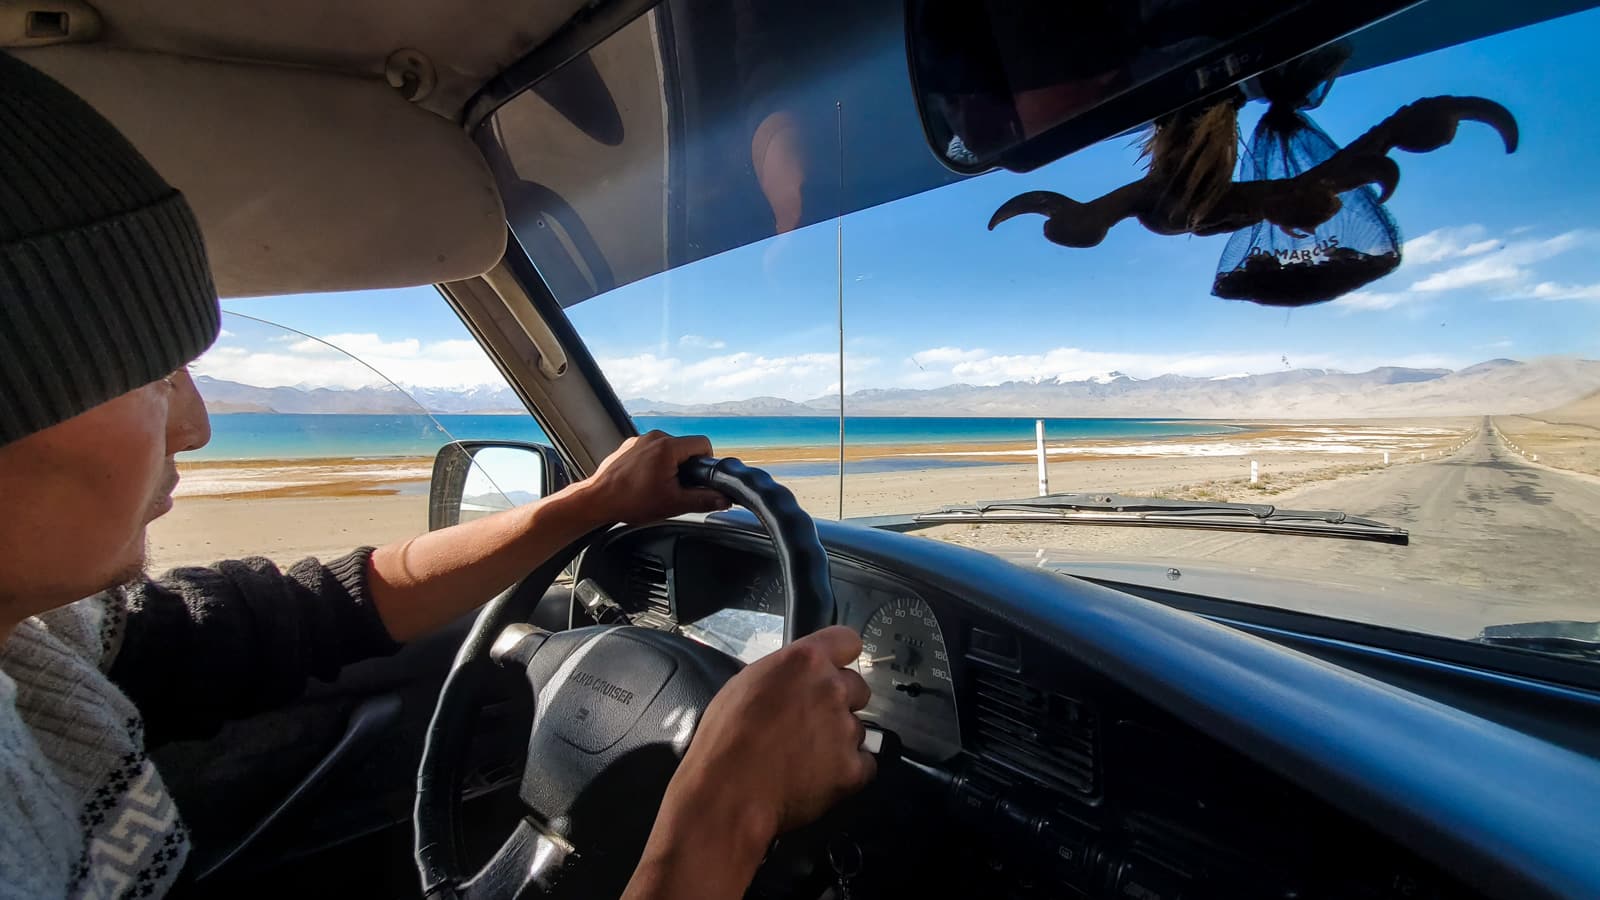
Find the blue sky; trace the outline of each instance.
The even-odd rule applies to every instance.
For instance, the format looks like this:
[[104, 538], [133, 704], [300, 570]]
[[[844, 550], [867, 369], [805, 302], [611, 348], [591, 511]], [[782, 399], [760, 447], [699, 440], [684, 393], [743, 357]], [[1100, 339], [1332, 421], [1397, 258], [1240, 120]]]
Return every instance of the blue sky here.
[[[1467, 122], [1453, 144], [1426, 156], [1394, 152], [1403, 176], [1389, 207], [1408, 243], [1401, 270], [1343, 301], [1290, 311], [1212, 298], [1209, 286], [1226, 238], [1157, 237], [1126, 221], [1098, 248], [1074, 251], [1044, 242], [1038, 217], [1017, 218], [988, 233], [984, 226], [997, 205], [1022, 190], [1047, 189], [1087, 200], [1138, 176], [1134, 151], [1125, 140], [1107, 142], [1030, 174], [995, 173], [848, 217], [844, 224], [847, 390], [1092, 375], [1114, 369], [1144, 378], [1168, 372], [1212, 376], [1316, 366], [1358, 370], [1384, 364], [1459, 367], [1490, 358], [1573, 354], [1600, 359], [1600, 220], [1600, 84], [1592, 58], [1600, 42], [1598, 10], [1341, 79], [1312, 118], [1337, 141], [1347, 142], [1408, 101], [1437, 94], [1478, 94], [1501, 102], [1515, 112], [1523, 131], [1520, 151], [1507, 157], [1491, 128]], [[802, 400], [837, 389], [835, 225], [826, 222], [632, 285], [575, 307], [569, 313], [621, 395], [686, 402], [773, 395]], [[467, 385], [495, 379], [491, 369], [432, 287], [398, 291], [226, 301], [224, 306], [330, 337], [406, 384]], [[323, 370], [316, 348], [242, 334], [236, 323], [201, 371], [258, 383], [360, 380]], [[1263, 107], [1254, 103], [1240, 125], [1247, 137]]]

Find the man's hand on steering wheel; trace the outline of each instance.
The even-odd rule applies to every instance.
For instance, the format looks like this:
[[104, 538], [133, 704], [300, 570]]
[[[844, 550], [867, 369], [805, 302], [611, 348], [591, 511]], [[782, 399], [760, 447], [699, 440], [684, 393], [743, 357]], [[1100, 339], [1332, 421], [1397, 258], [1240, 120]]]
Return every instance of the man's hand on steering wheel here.
[[874, 757], [860, 749], [865, 728], [853, 713], [867, 705], [871, 690], [857, 672], [846, 667], [860, 654], [861, 638], [850, 628], [835, 625], [812, 634], [751, 665], [727, 682], [711, 703], [667, 791], [643, 857], [624, 896], [630, 900], [685, 897], [709, 898], [741, 896], [773, 837], [813, 821], [846, 795], [862, 788], [877, 772]]
[[[493, 900], [530, 896], [612, 896], [625, 887], [634, 899], [741, 897], [775, 836], [812, 820], [874, 776], [876, 762], [861, 750], [864, 728], [853, 714], [869, 701], [868, 685], [848, 666], [861, 650], [860, 638], [848, 628], [828, 627], [837, 613], [827, 556], [814, 523], [785, 486], [734, 458], [714, 459], [705, 437], [674, 438], [656, 431], [625, 443], [588, 479], [568, 488], [562, 509], [583, 510], [589, 529], [481, 609], [440, 691], [418, 768], [414, 854], [423, 893], [433, 899]], [[684, 512], [724, 509], [732, 499], [750, 510], [771, 536], [785, 597], [784, 648], [751, 666], [672, 630], [602, 625], [545, 632], [525, 624], [531, 606], [608, 522], [646, 523]], [[537, 704], [519, 794], [526, 814], [476, 874], [463, 865], [459, 842], [462, 788], [473, 721], [497, 667], [521, 670]]]
[[705, 436], [672, 436], [660, 431], [652, 431], [643, 435], [627, 439], [599, 465], [593, 475], [572, 486], [571, 491], [582, 495], [597, 521], [643, 524], [690, 512], [712, 512], [729, 508], [731, 502], [717, 491], [702, 487], [684, 487], [679, 480], [679, 466], [689, 459], [708, 456], [712, 453], [711, 441]]

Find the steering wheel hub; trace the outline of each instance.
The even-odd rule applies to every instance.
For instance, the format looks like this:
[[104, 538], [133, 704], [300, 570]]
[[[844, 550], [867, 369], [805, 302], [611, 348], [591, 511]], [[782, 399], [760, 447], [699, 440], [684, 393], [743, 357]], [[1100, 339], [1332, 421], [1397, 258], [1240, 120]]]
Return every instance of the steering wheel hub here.
[[655, 810], [703, 712], [721, 686], [743, 666], [738, 661], [714, 649], [670, 633], [629, 626], [595, 626], [552, 635], [529, 662], [525, 672], [538, 700], [520, 796], [547, 831], [565, 839], [581, 851], [603, 845], [614, 848], [615, 855], [638, 854], [648, 833]]
[[567, 640], [560, 640], [537, 655], [528, 671], [531, 682], [545, 684], [539, 692], [534, 732], [535, 744], [543, 734], [546, 744], [559, 740], [577, 751], [596, 755], [611, 749], [629, 733], [679, 668], [670, 654], [631, 634], [632, 628], [615, 628], [578, 636], [581, 643], [557, 663], [554, 658]]

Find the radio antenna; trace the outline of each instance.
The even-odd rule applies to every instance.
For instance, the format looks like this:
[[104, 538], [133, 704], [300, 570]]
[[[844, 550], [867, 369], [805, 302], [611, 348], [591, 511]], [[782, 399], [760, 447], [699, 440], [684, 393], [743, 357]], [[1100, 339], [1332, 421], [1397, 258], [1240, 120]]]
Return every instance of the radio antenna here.
[[845, 357], [843, 247], [843, 219], [845, 204], [844, 164], [845, 160], [842, 130], [842, 101], [836, 101], [836, 132], [838, 144], [838, 201], [836, 221], [837, 324], [838, 328], [838, 418], [839, 446], [838, 505], [838, 519], [843, 521], [845, 482], [846, 437], [845, 428]]

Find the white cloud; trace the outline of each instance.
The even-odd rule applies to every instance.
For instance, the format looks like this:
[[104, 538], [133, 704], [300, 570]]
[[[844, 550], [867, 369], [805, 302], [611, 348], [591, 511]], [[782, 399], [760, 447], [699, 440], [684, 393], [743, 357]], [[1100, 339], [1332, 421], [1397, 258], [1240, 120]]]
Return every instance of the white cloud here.
[[232, 344], [214, 346], [194, 362], [193, 371], [198, 375], [266, 387], [305, 385], [341, 388], [356, 388], [385, 384], [385, 377], [403, 385], [434, 387], [458, 387], [504, 383], [504, 379], [474, 341], [462, 339], [426, 342], [414, 339], [386, 341], [371, 333], [330, 335], [329, 342], [359, 358], [360, 362], [321, 342], [296, 336], [288, 343], [271, 337], [265, 342], [270, 349], [252, 350]]
[[[902, 379], [904, 383], [927, 385], [955, 382], [979, 385], [992, 385], [1009, 381], [1082, 380], [1116, 371], [1139, 378], [1170, 374], [1209, 377], [1219, 375], [1282, 370], [1284, 366], [1282, 355], [1275, 352], [1196, 354], [1136, 353], [1087, 350], [1079, 348], [1055, 348], [1040, 353], [1022, 354], [998, 354], [979, 349], [936, 348], [951, 362], [941, 367], [926, 365], [924, 370], [906, 374]], [[1308, 357], [1295, 360], [1295, 365], [1315, 367], [1328, 365], [1328, 360], [1322, 357]], [[915, 360], [928, 361], [933, 351], [922, 351], [914, 355]]]
[[303, 338], [291, 344], [289, 352], [308, 355], [337, 355], [341, 352], [363, 359], [378, 357], [391, 358], [415, 358], [420, 355], [422, 347], [421, 340], [410, 338], [387, 342], [374, 333], [343, 333], [329, 335], [321, 340], [310, 338]]
[[1541, 282], [1521, 296], [1528, 299], [1549, 300], [1600, 300], [1600, 283], [1584, 285], [1562, 284], [1551, 282]]
[[[1357, 372], [1389, 365], [1418, 368], [1456, 368], [1477, 361], [1432, 353], [1407, 355], [1401, 358], [1333, 355], [1323, 353], [1286, 356], [1276, 351], [1196, 353], [1143, 353], [1088, 350], [1080, 348], [1055, 348], [1038, 353], [1020, 354], [992, 353], [983, 349], [943, 348], [945, 356], [958, 360], [942, 367], [926, 366], [923, 370], [908, 366], [897, 375], [869, 386], [938, 387], [953, 383], [987, 386], [1014, 381], [1081, 381], [1116, 371], [1142, 380], [1167, 374], [1206, 378], [1227, 377], [1278, 372], [1291, 368], [1326, 369]], [[913, 355], [918, 360], [928, 359], [927, 350]]]
[[225, 328], [219, 330], [218, 340], [228, 339], [236, 336], [235, 333]]
[[1512, 282], [1525, 276], [1525, 270], [1508, 262], [1493, 258], [1486, 258], [1435, 273], [1412, 284], [1411, 290], [1421, 292], [1443, 292], [1484, 285]]
[[724, 341], [693, 334], [683, 334], [678, 341], [679, 346], [689, 348], [718, 350], [727, 347]]
[[835, 354], [814, 353], [791, 356], [768, 357], [750, 353], [737, 353], [713, 358], [694, 363], [684, 369], [685, 378], [704, 383], [707, 388], [726, 390], [744, 388], [756, 385], [779, 387], [791, 384], [803, 384], [821, 375], [832, 375], [837, 372], [838, 358]]
[[1404, 246], [1403, 256], [1406, 261], [1420, 265], [1431, 264], [1454, 258], [1473, 256], [1491, 251], [1500, 245], [1499, 241], [1487, 237], [1487, 230], [1483, 225], [1474, 224], [1459, 227], [1438, 229], [1406, 242]]
[[[623, 398], [645, 397], [673, 402], [691, 403], [774, 395], [793, 400], [807, 400], [837, 390], [838, 358], [835, 352], [822, 352], [769, 356], [751, 352], [734, 352], [689, 362], [675, 357], [647, 353], [630, 356], [599, 357], [598, 362], [606, 377]], [[860, 373], [878, 365], [879, 359], [870, 356], [846, 355], [847, 381], [849, 373]]]
[[[1405, 309], [1408, 315], [1415, 316], [1427, 313], [1426, 303], [1456, 291], [1493, 292], [1492, 299], [1600, 299], [1600, 285], [1565, 285], [1549, 282], [1534, 284], [1536, 264], [1585, 246], [1600, 246], [1600, 231], [1573, 230], [1547, 238], [1506, 241], [1488, 237], [1483, 226], [1471, 225], [1434, 231], [1406, 243], [1401, 273], [1413, 279], [1408, 288], [1390, 291], [1359, 291], [1335, 300], [1332, 305], [1347, 314]], [[1430, 268], [1444, 261], [1465, 260], [1430, 272]]]
[[1575, 229], [1546, 239], [1516, 241], [1474, 259], [1470, 262], [1442, 270], [1414, 283], [1410, 290], [1424, 292], [1438, 292], [1493, 285], [1514, 285], [1532, 278], [1532, 272], [1526, 267], [1580, 247], [1596, 243], [1596, 233]]
[[[597, 362], [603, 373], [616, 391], [626, 398], [663, 394], [676, 380], [676, 374], [681, 367], [681, 362], [675, 358], [664, 358], [653, 354], [647, 353], [634, 356], [599, 358]], [[664, 399], [658, 395], [655, 399]]]

